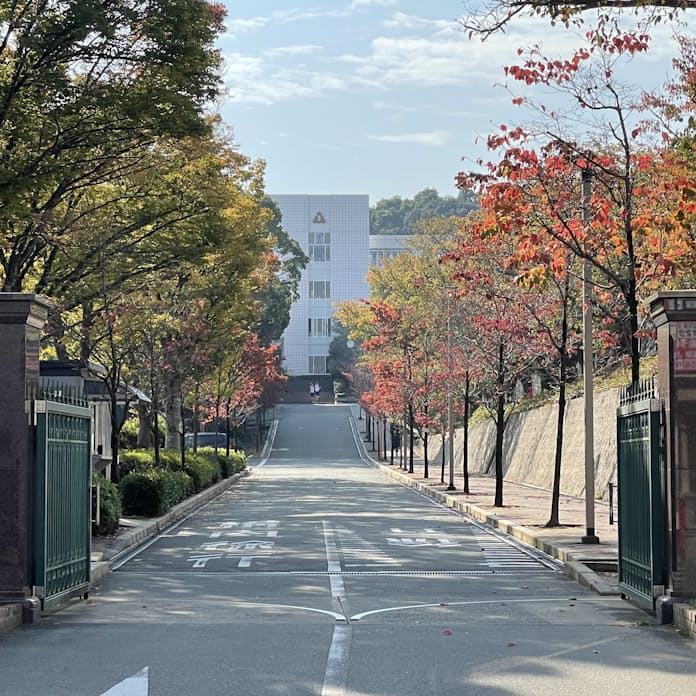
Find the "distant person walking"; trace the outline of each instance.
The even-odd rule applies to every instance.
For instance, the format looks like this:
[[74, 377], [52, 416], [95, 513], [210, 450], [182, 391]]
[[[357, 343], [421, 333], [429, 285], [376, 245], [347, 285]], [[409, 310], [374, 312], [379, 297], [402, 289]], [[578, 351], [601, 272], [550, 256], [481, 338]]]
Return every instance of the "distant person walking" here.
[[320, 386], [318, 382], [315, 382], [314, 385], [314, 390], [315, 398], [318, 398], [320, 394]]
[[315, 387], [313, 382], [310, 382], [309, 388], [309, 392], [311, 400], [314, 401], [315, 399]]

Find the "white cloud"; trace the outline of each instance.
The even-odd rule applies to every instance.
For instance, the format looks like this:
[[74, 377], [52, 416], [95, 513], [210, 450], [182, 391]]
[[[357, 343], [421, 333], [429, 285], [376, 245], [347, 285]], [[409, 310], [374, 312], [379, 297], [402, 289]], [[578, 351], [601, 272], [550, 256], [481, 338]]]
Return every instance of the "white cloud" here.
[[392, 6], [396, 4], [397, 0], [354, 0], [351, 2], [350, 9], [355, 9], [359, 7], [380, 6], [384, 7], [388, 6]]
[[336, 17], [346, 17], [351, 14], [346, 10], [323, 10], [316, 8], [305, 10], [298, 8], [297, 9], [281, 10], [273, 12], [269, 15], [250, 18], [229, 19], [225, 21], [227, 31], [226, 38], [232, 38], [238, 34], [244, 32], [262, 29], [272, 24], [285, 24], [309, 20]]
[[328, 72], [324, 73], [298, 68], [278, 68], [266, 62], [263, 58], [235, 53], [225, 55], [226, 65], [224, 73], [225, 83], [233, 101], [238, 104], [244, 103], [269, 106], [275, 103], [295, 98], [315, 98], [332, 91], [341, 91], [347, 89], [349, 85], [343, 76]]
[[274, 48], [267, 52], [267, 55], [271, 56], [280, 55], [307, 55], [321, 53], [326, 49], [322, 46], [313, 44], [299, 44], [297, 45], [282, 46], [280, 47]]
[[369, 139], [389, 143], [405, 143], [439, 147], [445, 145], [449, 141], [450, 133], [445, 130], [434, 130], [436, 131], [391, 135], [376, 135], [368, 136]]
[[405, 29], [428, 28], [442, 31], [451, 30], [456, 27], [456, 21], [440, 20], [432, 20], [410, 15], [401, 12], [397, 12], [384, 22], [384, 26], [393, 29]]
[[411, 113], [420, 110], [414, 106], [395, 105], [381, 100], [375, 100], [372, 105], [376, 111], [384, 111], [392, 113], [400, 112], [401, 113]]

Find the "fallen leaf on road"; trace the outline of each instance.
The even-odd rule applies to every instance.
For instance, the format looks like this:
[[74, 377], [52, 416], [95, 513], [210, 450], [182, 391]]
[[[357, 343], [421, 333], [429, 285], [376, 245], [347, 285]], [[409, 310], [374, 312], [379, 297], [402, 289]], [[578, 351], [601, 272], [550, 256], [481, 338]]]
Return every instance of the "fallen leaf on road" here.
[[516, 643], [514, 642], [508, 642], [506, 645], [506, 647], [512, 647], [516, 646]]
[[447, 636], [451, 636], [452, 635], [452, 631], [448, 629], [446, 629], [442, 631], [442, 634]]

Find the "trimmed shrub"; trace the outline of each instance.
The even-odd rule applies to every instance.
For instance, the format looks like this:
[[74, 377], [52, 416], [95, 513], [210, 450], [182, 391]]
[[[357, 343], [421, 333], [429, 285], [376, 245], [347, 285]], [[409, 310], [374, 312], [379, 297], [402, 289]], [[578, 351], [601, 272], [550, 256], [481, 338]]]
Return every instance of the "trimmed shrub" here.
[[119, 525], [119, 520], [122, 515], [122, 505], [120, 493], [118, 486], [101, 475], [95, 475], [94, 480], [94, 485], [92, 489], [92, 516], [96, 519], [97, 501], [97, 484], [99, 488], [99, 522], [92, 522], [92, 534], [97, 535], [111, 535], [117, 532]]
[[149, 449], [142, 449], [140, 450], [127, 450], [119, 452], [119, 471], [121, 479], [131, 472], [141, 472], [153, 468], [154, 464], [154, 451]]
[[192, 479], [194, 493], [197, 493], [208, 487], [219, 480], [220, 476], [220, 468], [214, 450], [207, 448], [203, 451], [198, 451], [197, 453], [187, 452], [184, 470]]
[[192, 487], [191, 477], [184, 472], [153, 468], [143, 471], [134, 471], [124, 476], [120, 483], [120, 488], [125, 514], [147, 516], [158, 516], [168, 511], [171, 507], [190, 495]]
[[225, 479], [245, 469], [246, 467], [246, 455], [244, 452], [231, 450], [229, 456], [224, 455], [219, 448], [216, 455], [214, 448], [202, 448], [198, 450], [198, 455], [208, 458], [214, 465], [218, 467], [219, 473], [217, 479]]
[[123, 425], [119, 435], [120, 447], [124, 449], [135, 449], [137, 445], [137, 441], [139, 426], [138, 418], [129, 418]]
[[246, 454], [241, 451], [230, 451], [229, 457], [219, 455], [221, 476], [226, 478], [242, 471], [246, 468]]

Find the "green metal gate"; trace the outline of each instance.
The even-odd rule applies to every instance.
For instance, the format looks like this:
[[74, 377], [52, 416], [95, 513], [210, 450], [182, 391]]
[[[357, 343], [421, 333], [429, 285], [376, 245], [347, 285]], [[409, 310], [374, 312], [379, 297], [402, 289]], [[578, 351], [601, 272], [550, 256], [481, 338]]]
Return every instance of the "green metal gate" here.
[[619, 546], [619, 584], [621, 592], [643, 606], [653, 610], [656, 587], [664, 584], [664, 544], [662, 490], [660, 468], [661, 407], [657, 399], [653, 380], [644, 380], [621, 389], [617, 414]]
[[86, 400], [73, 388], [51, 388], [42, 392], [34, 403], [36, 430], [34, 556], [34, 581], [36, 594], [41, 600], [43, 609], [48, 609], [71, 596], [88, 593], [90, 577], [91, 535], [91, 484], [90, 435], [91, 415]]

